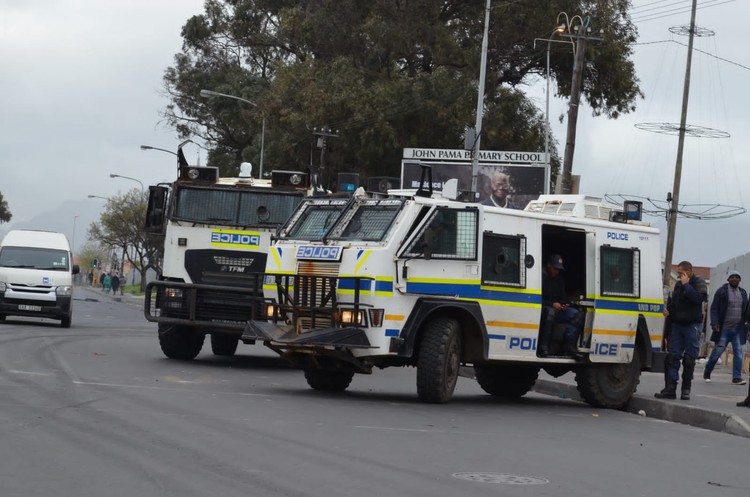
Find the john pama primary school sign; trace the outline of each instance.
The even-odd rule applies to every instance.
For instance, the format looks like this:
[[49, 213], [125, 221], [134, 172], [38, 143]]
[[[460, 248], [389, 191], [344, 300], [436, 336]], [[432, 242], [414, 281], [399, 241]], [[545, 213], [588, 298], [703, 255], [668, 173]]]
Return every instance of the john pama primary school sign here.
[[[519, 208], [525, 207], [526, 203], [544, 193], [549, 193], [549, 171], [545, 163], [544, 152], [502, 151], [479, 151], [476, 200], [482, 202], [487, 200], [491, 194], [492, 179], [504, 174], [509, 184], [509, 195], [513, 205]], [[419, 187], [420, 171], [420, 164], [428, 164], [432, 166], [433, 189], [441, 191], [445, 181], [454, 178], [458, 179], [458, 190], [469, 191], [471, 188], [471, 172], [472, 160], [471, 151], [459, 149], [436, 149], [406, 148], [403, 153], [401, 173], [401, 183], [404, 188], [415, 188]]]

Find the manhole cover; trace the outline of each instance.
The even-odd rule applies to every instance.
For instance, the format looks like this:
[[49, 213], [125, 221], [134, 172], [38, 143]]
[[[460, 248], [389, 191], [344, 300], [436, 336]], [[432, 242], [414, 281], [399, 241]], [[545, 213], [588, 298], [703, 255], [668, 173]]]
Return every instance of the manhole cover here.
[[475, 472], [462, 472], [460, 473], [454, 473], [452, 476], [459, 479], [487, 483], [507, 484], [518, 485], [536, 485], [549, 483], [549, 480], [544, 478], [529, 476], [523, 476], [499, 473]]

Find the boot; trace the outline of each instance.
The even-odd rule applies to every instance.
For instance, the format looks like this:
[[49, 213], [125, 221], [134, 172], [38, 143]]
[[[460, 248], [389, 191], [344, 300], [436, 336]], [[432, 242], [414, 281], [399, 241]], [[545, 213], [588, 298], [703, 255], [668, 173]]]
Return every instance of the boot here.
[[554, 312], [551, 308], [547, 307], [543, 310], [543, 315], [541, 320], [537, 354], [540, 357], [548, 357], [550, 354], [550, 344], [552, 332], [554, 324]]
[[683, 400], [690, 400], [690, 385], [686, 386], [683, 382], [683, 386], [682, 386], [680, 399]]
[[694, 372], [696, 358], [685, 355], [683, 357], [682, 385], [681, 392], [680, 400], [690, 400], [690, 393]]
[[566, 340], [563, 345], [563, 353], [568, 356], [572, 357], [575, 361], [582, 361], [586, 358], [582, 353], [578, 352], [577, 347], [575, 341], [568, 341]]
[[750, 385], [748, 388], [748, 396], [742, 401], [737, 403], [736, 405], [742, 407], [750, 407]]
[[661, 391], [654, 394], [655, 397], [661, 399], [676, 399], [676, 392], [677, 382], [670, 379], [666, 381], [665, 388]]

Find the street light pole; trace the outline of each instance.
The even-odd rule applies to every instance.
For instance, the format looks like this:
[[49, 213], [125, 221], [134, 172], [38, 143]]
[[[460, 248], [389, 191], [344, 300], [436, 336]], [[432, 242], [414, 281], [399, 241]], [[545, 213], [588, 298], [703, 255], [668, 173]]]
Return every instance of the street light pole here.
[[[206, 89], [200, 89], [200, 96], [205, 98], [212, 97], [222, 97], [229, 98], [244, 102], [256, 108], [256, 109], [260, 107], [254, 102], [243, 98]], [[258, 177], [263, 178], [264, 156], [264, 143], [266, 123], [266, 116], [263, 114], [262, 121], [261, 144], [260, 160], [259, 173]]]
[[72, 246], [71, 250], [72, 254], [73, 257], [75, 253], [75, 248], [76, 228], [76, 222], [79, 216], [80, 215], [76, 215], [74, 216], [73, 225]]
[[139, 183], [141, 190], [141, 198], [143, 199], [144, 195], [144, 191], [145, 191], [143, 183], [139, 180], [138, 179], [126, 176], [110, 173], [110, 178], [121, 178], [130, 180]]
[[[549, 149], [549, 137], [550, 129], [549, 114], [550, 92], [550, 59], [551, 43], [572, 43], [567, 41], [551, 39], [557, 33], [563, 33], [566, 29], [566, 24], [559, 24], [552, 32], [549, 38], [545, 39], [538, 38], [534, 40], [535, 47], [537, 41], [547, 41], [546, 58], [546, 94], [545, 117], [545, 162], [547, 170], [547, 174], [549, 174], [551, 163]], [[545, 192], [548, 190], [549, 178], [547, 178], [545, 186]]]
[[90, 199], [95, 198], [101, 199], [107, 201], [109, 200], [109, 198], [96, 195], [95, 195], [90, 194], [86, 196]]
[[166, 149], [151, 146], [145, 145], [140, 145], [140, 149], [143, 150], [155, 150], [164, 152], [177, 156], [177, 153], [174, 152]]

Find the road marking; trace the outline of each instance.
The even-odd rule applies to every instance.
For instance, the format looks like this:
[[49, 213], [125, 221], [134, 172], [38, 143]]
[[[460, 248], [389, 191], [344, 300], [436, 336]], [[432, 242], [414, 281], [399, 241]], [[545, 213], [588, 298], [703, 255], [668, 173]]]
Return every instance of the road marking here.
[[8, 373], [15, 374], [23, 375], [36, 376], [54, 376], [54, 373], [34, 372], [29, 371], [11, 370], [7, 370]]
[[[78, 385], [111, 387], [122, 388], [147, 389], [156, 390], [176, 390], [185, 391], [184, 389], [147, 385], [137, 385], [119, 384], [99, 382], [90, 382], [77, 380], [72, 382]], [[264, 397], [271, 397], [271, 395], [265, 394], [219, 391], [207, 391], [201, 390], [199, 391], [190, 391], [193, 392], [229, 395], [249, 396]]]
[[355, 425], [354, 428], [367, 429], [377, 430], [398, 431], [414, 432], [427, 433], [447, 433], [447, 430], [423, 429], [401, 428], [389, 427], [373, 426], [359, 425]]

